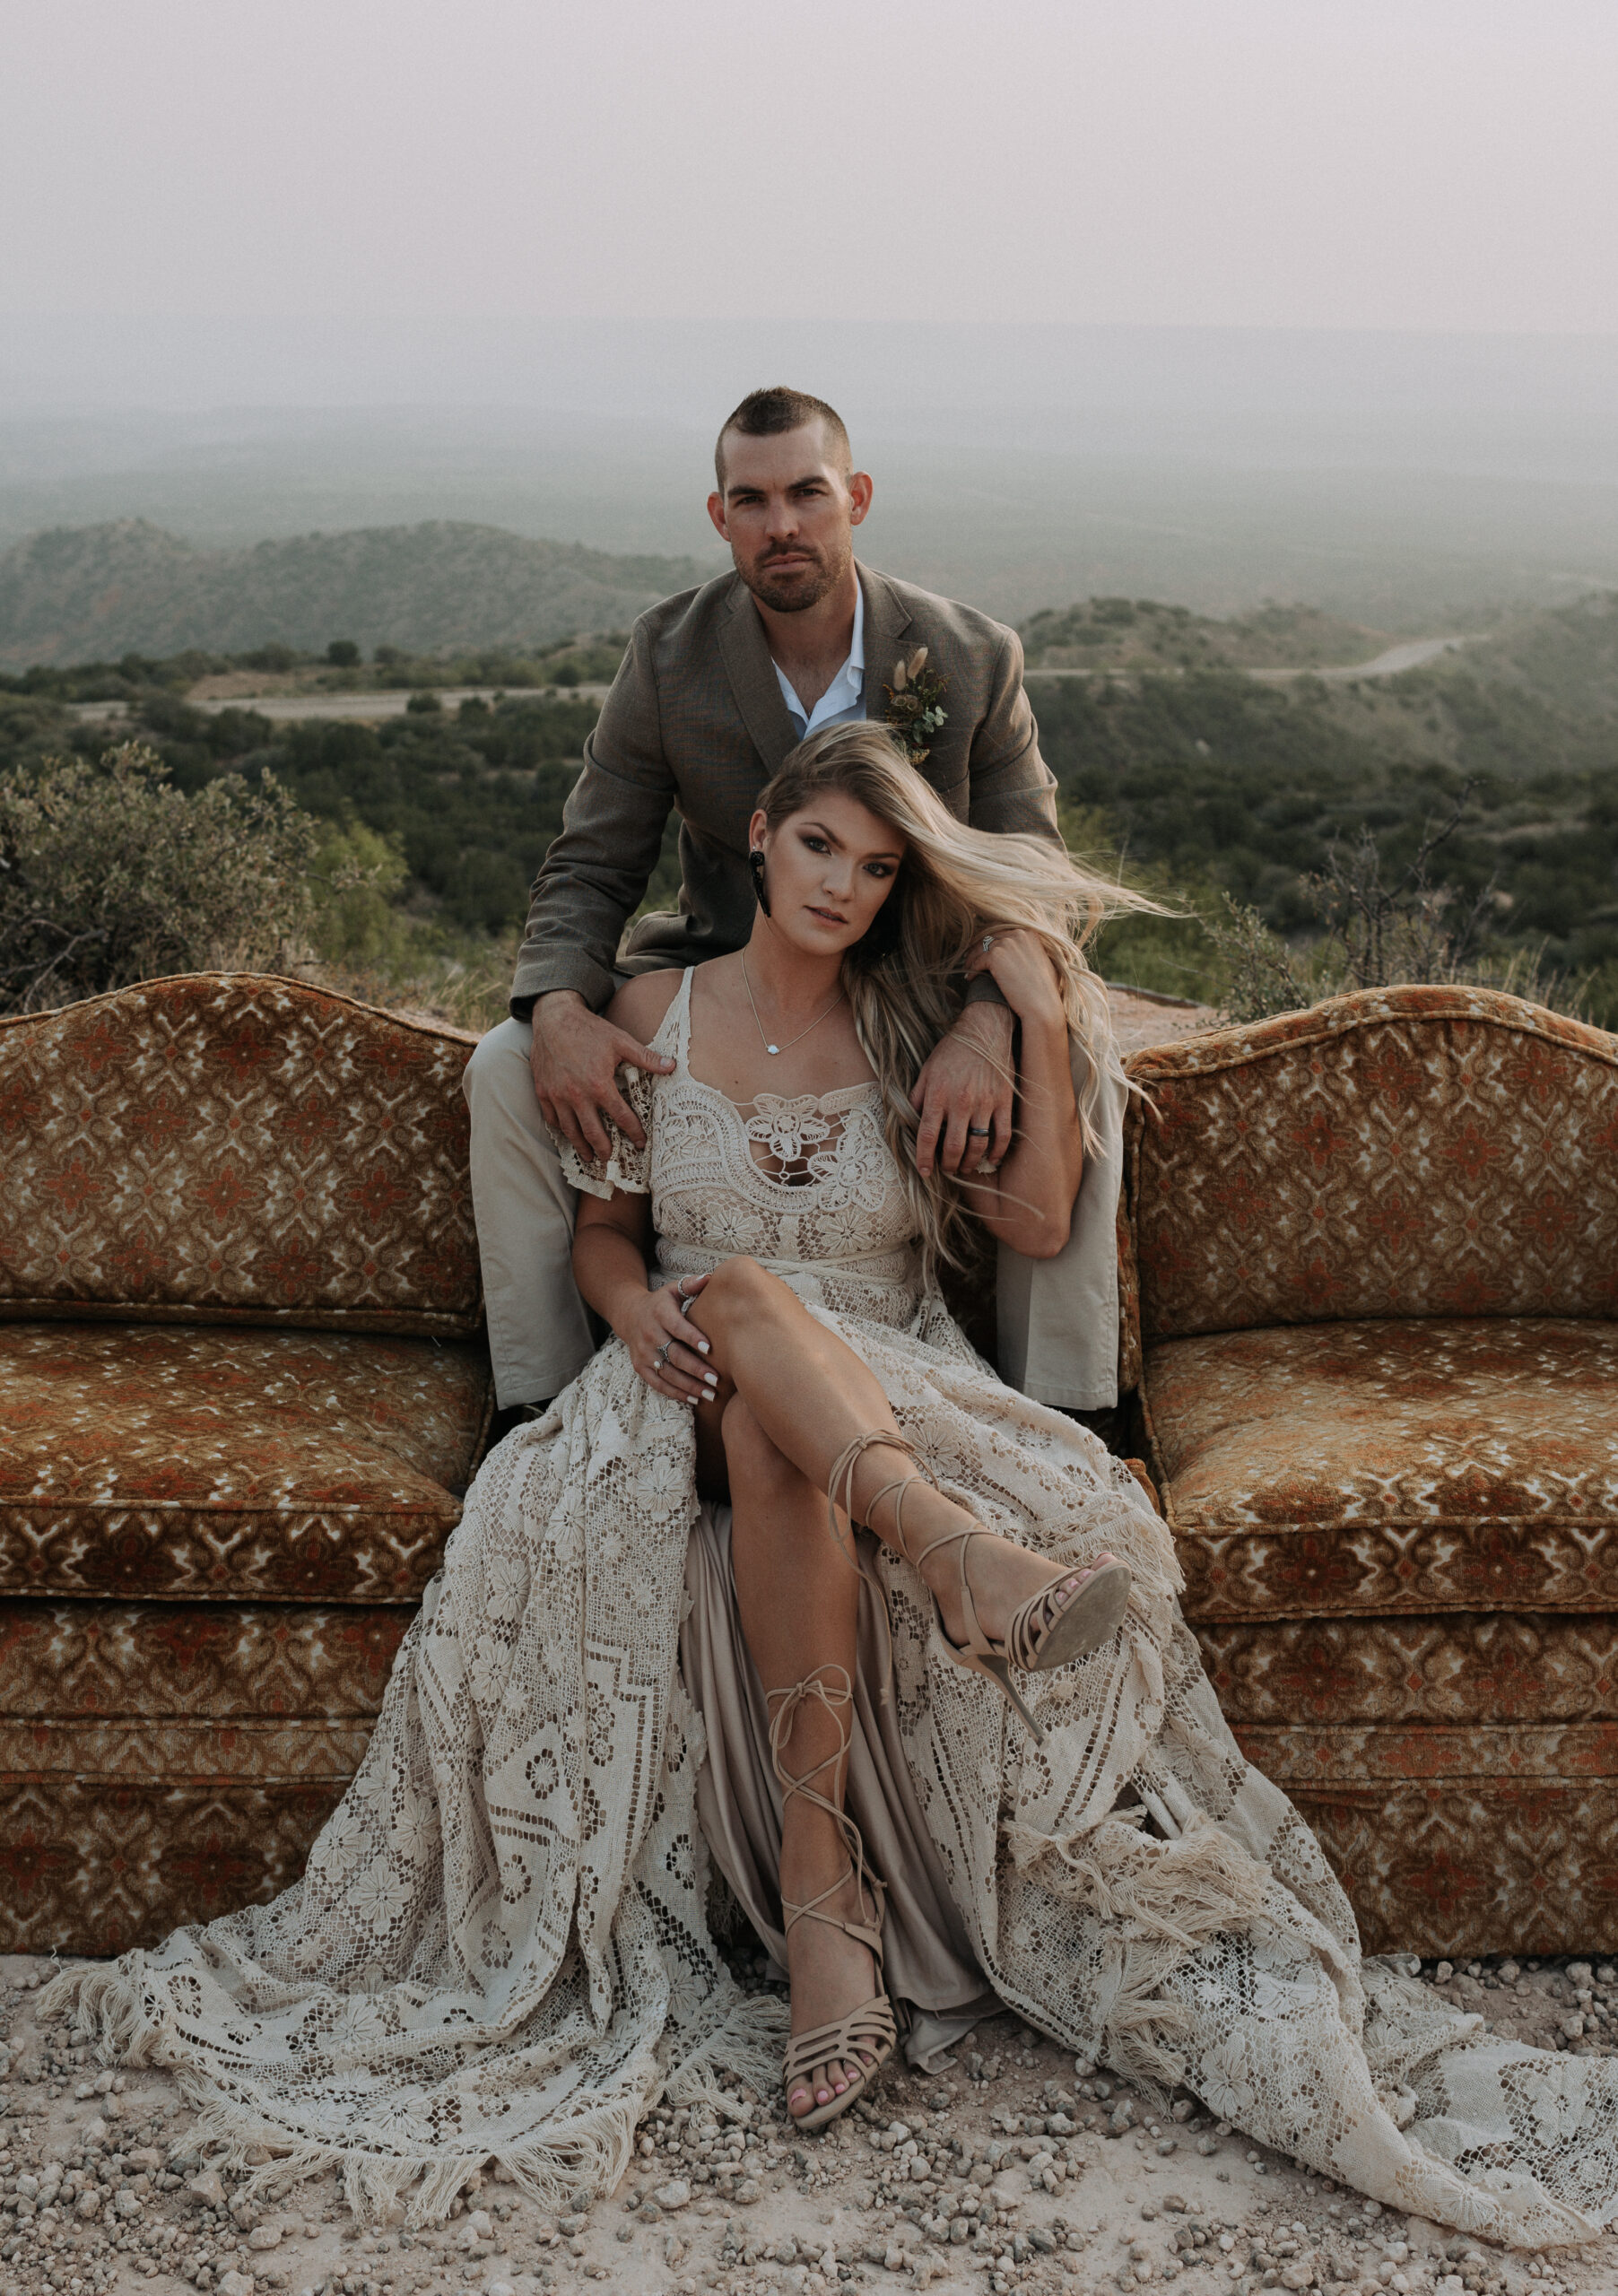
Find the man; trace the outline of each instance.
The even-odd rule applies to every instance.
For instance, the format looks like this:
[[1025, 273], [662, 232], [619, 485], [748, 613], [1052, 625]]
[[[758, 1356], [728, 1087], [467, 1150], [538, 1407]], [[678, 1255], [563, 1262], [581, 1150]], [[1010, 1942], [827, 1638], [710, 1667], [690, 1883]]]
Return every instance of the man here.
[[[584, 754], [584, 766], [535, 883], [507, 1021], [481, 1039], [465, 1074], [472, 1120], [472, 1178], [501, 1431], [576, 1376], [596, 1343], [570, 1271], [574, 1204], [547, 1127], [563, 1134], [587, 1160], [608, 1153], [608, 1118], [638, 1142], [642, 1134], [615, 1081], [621, 1064], [660, 1074], [671, 1065], [600, 1016], [623, 975], [703, 961], [743, 946], [755, 914], [746, 833], [758, 793], [800, 740], [823, 726], [888, 715], [900, 665], [925, 647], [944, 715], [918, 766], [948, 807], [978, 828], [1057, 837], [1054, 781], [1040, 755], [1015, 635], [980, 613], [875, 573], [855, 561], [852, 531], [868, 514], [874, 483], [855, 468], [844, 423], [822, 400], [781, 387], [751, 393], [721, 428], [709, 515], [731, 550], [735, 570], [643, 614]], [[1070, 1408], [1098, 1408], [1116, 1400], [1116, 1215], [1121, 1079], [1111, 1079], [1098, 1112], [1104, 1152], [1088, 1160], [1067, 1249], [1040, 1264], [1001, 1251], [997, 1286], [1000, 1371], [1038, 1399]], [[962, 1016], [926, 1063], [916, 1087], [918, 1167], [954, 1171], [1003, 1153], [1010, 1140], [1012, 1017], [987, 974], [969, 985]], [[680, 908], [627, 923], [645, 892], [672, 808], [680, 813]]]

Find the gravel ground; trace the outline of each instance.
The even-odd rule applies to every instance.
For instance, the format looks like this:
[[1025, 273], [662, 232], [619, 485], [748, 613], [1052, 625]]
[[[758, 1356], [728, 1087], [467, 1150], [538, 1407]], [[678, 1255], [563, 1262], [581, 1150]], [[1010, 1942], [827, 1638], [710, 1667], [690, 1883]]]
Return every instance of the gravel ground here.
[[[1187, 2296], [1265, 2290], [1460, 2296], [1470, 2290], [1592, 2296], [1618, 2289], [1618, 2239], [1528, 2260], [1364, 2202], [1215, 2123], [1183, 2094], [1161, 2117], [1127, 2085], [1073, 2060], [1006, 2014], [982, 2024], [940, 2075], [887, 2071], [870, 2106], [805, 2139], [787, 2125], [779, 2099], [736, 2093], [722, 2117], [654, 2111], [643, 2129], [634, 2166], [615, 2195], [558, 2215], [537, 2210], [496, 2173], [484, 2177], [442, 2228], [355, 2228], [331, 2177], [291, 2188], [278, 2204], [231, 2205], [232, 2188], [190, 2144], [192, 2117], [161, 2072], [105, 2072], [66, 2019], [41, 2029], [31, 1999], [51, 1963], [0, 1957], [0, 2022], [10, 2037], [0, 2165], [0, 2291], [83, 2296], [148, 2286], [155, 2296], [217, 2290], [222, 2296], [533, 2296], [596, 2281], [632, 2296], [832, 2296], [839, 2291], [936, 2288], [941, 2296], [1078, 2296], [1178, 2282]], [[1505, 2031], [1576, 2052], [1609, 2049], [1599, 2031], [1618, 2010], [1618, 1972], [1602, 1963], [1424, 1964], [1426, 1980]], [[736, 1973], [756, 1988], [760, 1966], [744, 1952]]]

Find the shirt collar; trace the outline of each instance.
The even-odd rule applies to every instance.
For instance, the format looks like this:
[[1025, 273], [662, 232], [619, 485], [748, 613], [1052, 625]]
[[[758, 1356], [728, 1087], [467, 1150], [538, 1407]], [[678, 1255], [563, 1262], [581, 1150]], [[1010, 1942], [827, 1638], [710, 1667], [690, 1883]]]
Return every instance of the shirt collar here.
[[786, 674], [772, 660], [779, 684], [790, 713], [807, 727], [818, 718], [823, 723], [829, 716], [863, 700], [865, 675], [865, 629], [866, 604], [863, 587], [857, 576], [857, 598], [849, 652], [844, 664], [813, 711], [806, 712]]

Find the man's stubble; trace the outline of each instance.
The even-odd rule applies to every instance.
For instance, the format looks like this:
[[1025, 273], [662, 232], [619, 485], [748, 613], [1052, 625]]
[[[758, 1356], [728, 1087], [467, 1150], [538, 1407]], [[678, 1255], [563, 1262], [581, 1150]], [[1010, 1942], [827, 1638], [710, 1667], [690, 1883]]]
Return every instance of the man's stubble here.
[[770, 558], [766, 557], [750, 569], [736, 560], [737, 570], [749, 590], [770, 610], [785, 614], [806, 610], [817, 604], [843, 581], [853, 561], [852, 540], [845, 540], [841, 550], [833, 556], [796, 544], [794, 555], [813, 555], [817, 562], [813, 574], [778, 583], [770, 580]]

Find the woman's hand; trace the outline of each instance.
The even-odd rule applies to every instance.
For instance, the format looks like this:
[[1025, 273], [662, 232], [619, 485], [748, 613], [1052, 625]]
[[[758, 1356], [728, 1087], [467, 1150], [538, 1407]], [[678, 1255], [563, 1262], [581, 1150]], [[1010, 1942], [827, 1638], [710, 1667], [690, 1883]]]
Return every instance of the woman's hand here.
[[612, 1319], [614, 1333], [628, 1346], [636, 1372], [655, 1392], [694, 1406], [715, 1398], [719, 1384], [718, 1372], [709, 1365], [709, 1344], [681, 1312], [680, 1299], [695, 1300], [709, 1279], [706, 1274], [683, 1277], [678, 1285], [669, 1284], [624, 1299]]
[[986, 970], [990, 973], [1012, 1010], [1024, 1024], [1056, 1026], [1066, 1031], [1067, 1019], [1057, 969], [1039, 934], [1020, 927], [998, 931], [989, 926], [965, 961], [963, 970], [969, 979]]

